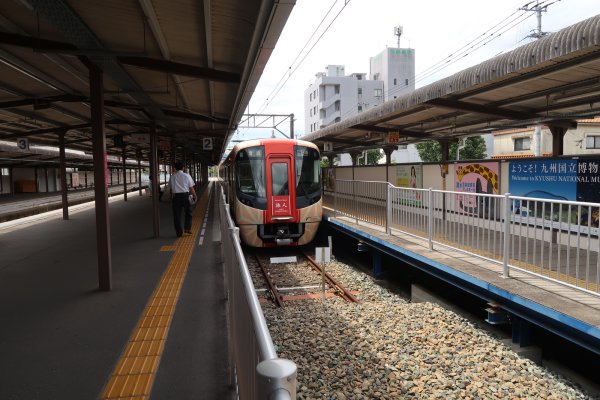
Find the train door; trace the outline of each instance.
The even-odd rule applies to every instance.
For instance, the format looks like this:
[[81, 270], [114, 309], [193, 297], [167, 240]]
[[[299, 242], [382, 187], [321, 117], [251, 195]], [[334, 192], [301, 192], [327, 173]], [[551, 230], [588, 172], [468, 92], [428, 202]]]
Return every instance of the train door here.
[[270, 182], [269, 189], [271, 193], [268, 209], [267, 216], [268, 221], [290, 221], [294, 219], [295, 202], [294, 183], [289, 181], [294, 177], [291, 158], [287, 156], [277, 156], [267, 158], [268, 181]]

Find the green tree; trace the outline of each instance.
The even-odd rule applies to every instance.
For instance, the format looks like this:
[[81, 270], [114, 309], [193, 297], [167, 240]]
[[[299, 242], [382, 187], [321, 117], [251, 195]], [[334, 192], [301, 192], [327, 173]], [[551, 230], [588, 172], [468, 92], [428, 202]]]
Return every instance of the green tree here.
[[[377, 165], [379, 160], [383, 157], [381, 150], [377, 149], [373, 149], [371, 150], [367, 150], [366, 155], [367, 153], [366, 160], [366, 165]], [[365, 165], [365, 161], [364, 157], [358, 160], [358, 165]]]
[[[484, 159], [485, 157], [486, 147], [484, 139], [480, 136], [467, 138], [465, 142], [465, 147], [460, 150], [460, 160]], [[441, 144], [437, 141], [429, 141], [416, 144], [416, 147], [420, 157], [425, 162], [441, 162]], [[458, 144], [454, 143], [450, 145], [449, 160], [453, 161], [457, 159], [457, 154]]]
[[332, 161], [331, 163], [330, 157], [324, 157], [326, 156], [322, 157], [320, 163], [322, 168], [326, 168], [332, 166]]

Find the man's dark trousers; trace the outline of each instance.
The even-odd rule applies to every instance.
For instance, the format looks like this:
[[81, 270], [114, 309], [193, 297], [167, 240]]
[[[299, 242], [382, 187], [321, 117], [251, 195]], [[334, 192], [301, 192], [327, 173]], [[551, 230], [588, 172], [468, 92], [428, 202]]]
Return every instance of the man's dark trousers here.
[[184, 230], [191, 230], [192, 222], [192, 212], [191, 207], [189, 201], [189, 193], [175, 193], [173, 197], [172, 205], [173, 209], [174, 223], [175, 230], [178, 237], [182, 236], [183, 232], [181, 225], [181, 215], [182, 209], [184, 212]]

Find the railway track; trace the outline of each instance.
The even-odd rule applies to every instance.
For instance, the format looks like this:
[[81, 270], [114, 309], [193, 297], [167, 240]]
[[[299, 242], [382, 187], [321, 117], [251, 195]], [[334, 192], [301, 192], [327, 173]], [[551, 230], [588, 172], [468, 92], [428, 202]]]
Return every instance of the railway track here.
[[292, 250], [289, 255], [282, 257], [275, 257], [268, 253], [252, 253], [247, 260], [257, 293], [263, 304], [269, 303], [276, 307], [284, 307], [286, 302], [295, 301], [306, 301], [318, 299], [329, 299], [337, 296], [348, 302], [354, 303], [359, 301], [355, 296], [357, 292], [352, 292], [347, 289], [328, 272], [326, 267], [321, 265], [305, 252]]

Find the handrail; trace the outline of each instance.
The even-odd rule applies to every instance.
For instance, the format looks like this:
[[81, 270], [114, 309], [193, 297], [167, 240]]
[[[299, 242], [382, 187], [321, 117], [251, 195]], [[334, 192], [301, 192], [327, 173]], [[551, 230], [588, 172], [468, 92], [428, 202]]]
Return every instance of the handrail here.
[[225, 201], [224, 191], [221, 186], [219, 200], [221, 226], [226, 233], [222, 235], [222, 246], [221, 250], [226, 279], [226, 286], [228, 294], [228, 314], [230, 330], [230, 345], [238, 389], [239, 399], [267, 399], [290, 400], [296, 398], [296, 385], [297, 367], [293, 361], [277, 357], [276, 351], [244, 257], [239, 236], [239, 229], [235, 225], [229, 211], [229, 206]]
[[333, 198], [334, 218], [346, 217], [356, 222], [364, 222], [381, 226], [390, 235], [398, 231], [427, 240], [430, 249], [434, 252], [434, 244], [458, 250], [502, 265], [502, 276], [508, 278], [511, 270], [517, 270], [559, 283], [600, 297], [600, 229], [597, 215], [600, 211], [600, 203], [568, 201], [520, 196], [464, 192], [446, 190], [397, 187], [387, 181], [335, 180]]

